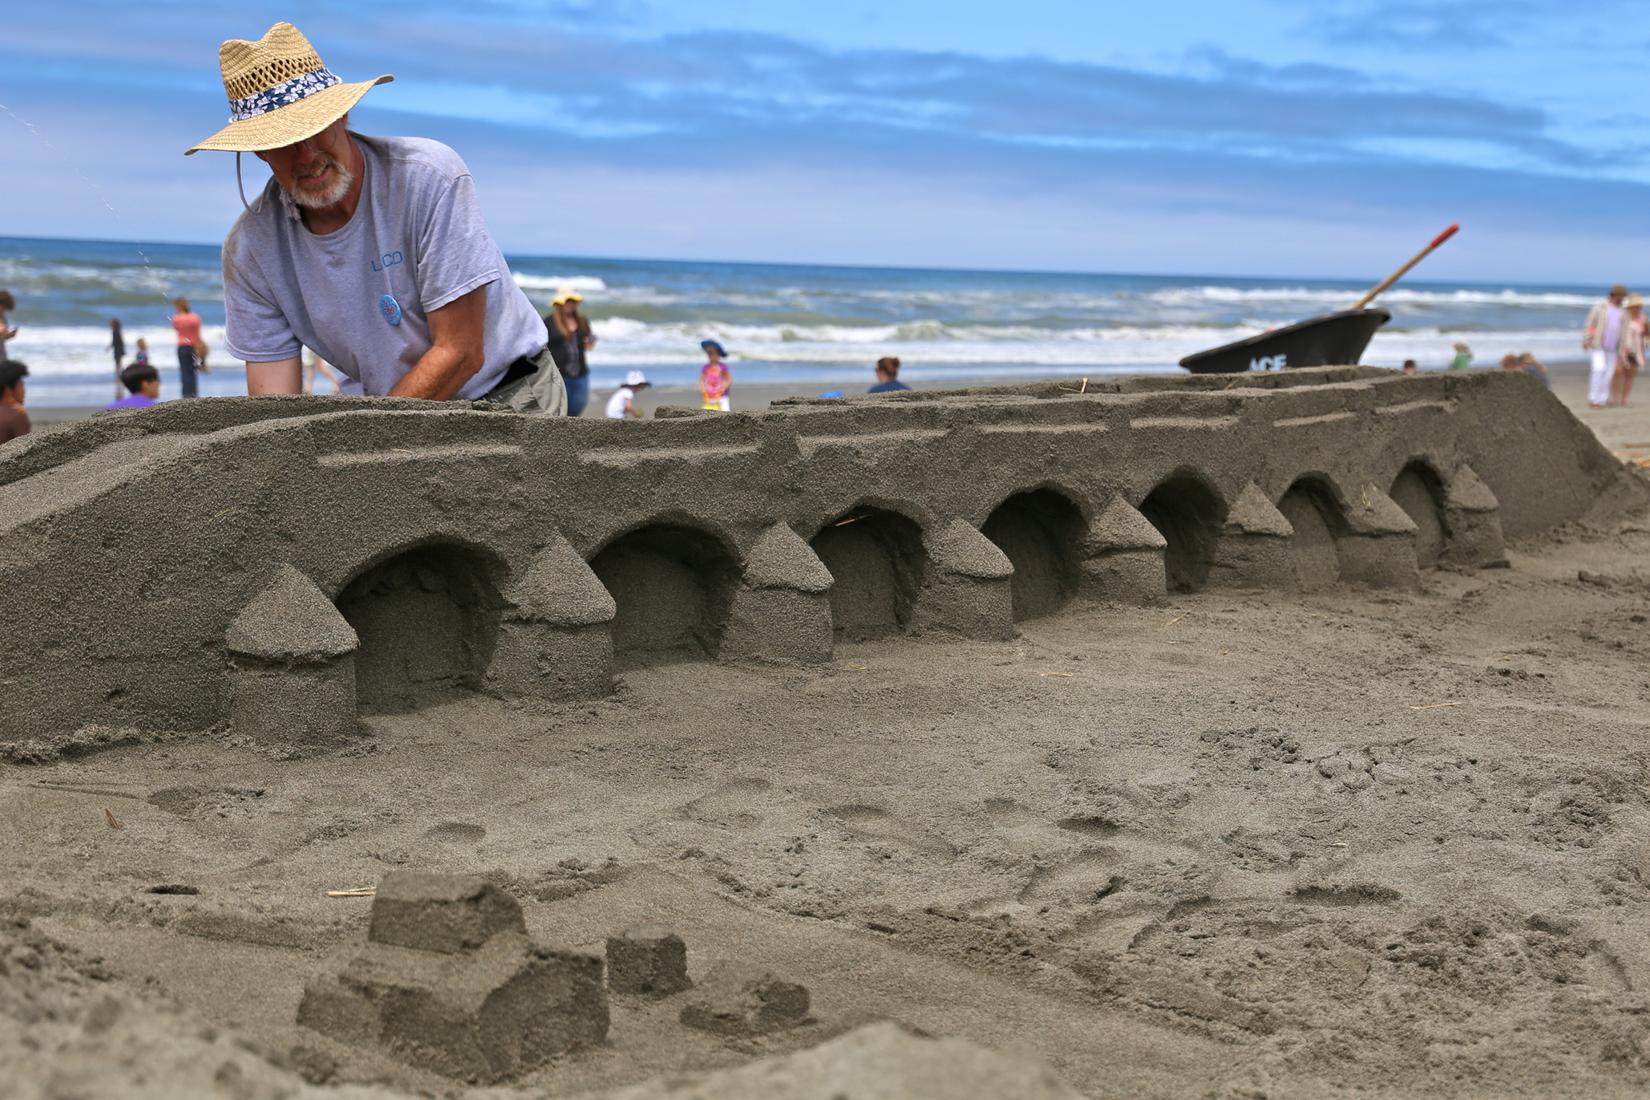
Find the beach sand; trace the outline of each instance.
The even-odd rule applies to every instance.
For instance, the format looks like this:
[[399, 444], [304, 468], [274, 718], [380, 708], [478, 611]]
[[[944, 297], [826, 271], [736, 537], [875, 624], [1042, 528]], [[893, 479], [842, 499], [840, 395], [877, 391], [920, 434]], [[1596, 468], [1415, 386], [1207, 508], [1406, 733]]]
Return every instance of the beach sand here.
[[[0, 912], [33, 924], [1, 923], [0, 1058], [22, 1094], [126, 1095], [165, 1081], [178, 1093], [235, 1085], [248, 1095], [309, 1080], [367, 1079], [386, 1090], [451, 1087], [393, 1063], [334, 1061], [293, 1025], [303, 981], [362, 938], [368, 900], [324, 898], [323, 890], [372, 884], [393, 868], [483, 872], [520, 899], [538, 940], [599, 950], [603, 937], [640, 920], [664, 921], [684, 936], [695, 976], [720, 957], [759, 962], [811, 988], [814, 1024], [760, 1040], [727, 1042], [675, 1026], [676, 1005], [616, 999], [609, 1045], [530, 1074], [520, 1085], [564, 1096], [796, 1050], [878, 1017], [1038, 1056], [1090, 1097], [1643, 1096], [1650, 1087], [1650, 705], [1650, 529], [1641, 517], [1598, 529], [1571, 527], [1512, 545], [1509, 569], [1427, 572], [1419, 592], [1201, 593], [1154, 608], [1071, 606], [1000, 644], [921, 636], [842, 646], [823, 668], [682, 664], [626, 672], [614, 697], [560, 707], [469, 697], [411, 714], [369, 718], [370, 739], [345, 755], [278, 761], [232, 739], [139, 745], [0, 770]], [[1636, 409], [1579, 411], [1613, 450], [1650, 442], [1650, 392]], [[1555, 388], [1574, 409], [1581, 381], [1564, 371]]]

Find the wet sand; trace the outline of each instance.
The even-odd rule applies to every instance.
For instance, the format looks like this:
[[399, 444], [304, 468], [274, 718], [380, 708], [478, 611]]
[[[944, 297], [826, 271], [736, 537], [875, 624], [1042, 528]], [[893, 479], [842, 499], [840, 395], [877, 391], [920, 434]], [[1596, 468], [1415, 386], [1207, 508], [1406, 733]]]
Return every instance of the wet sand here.
[[[485, 873], [520, 899], [537, 940], [586, 948], [639, 919], [667, 922], [685, 936], [694, 975], [720, 957], [759, 961], [811, 987], [815, 1024], [765, 1039], [732, 1044], [676, 1027], [673, 1009], [616, 999], [609, 1046], [530, 1074], [523, 1095], [578, 1094], [798, 1049], [878, 1017], [1039, 1056], [1090, 1097], [1643, 1096], [1650, 1084], [1650, 795], [1650, 526], [1639, 516], [1597, 530], [1576, 526], [1512, 544], [1509, 569], [1426, 572], [1419, 592], [1201, 593], [1154, 608], [1067, 606], [999, 644], [929, 636], [840, 645], [830, 665], [802, 668], [687, 663], [628, 671], [610, 699], [556, 706], [465, 697], [411, 714], [374, 717], [358, 749], [313, 760], [275, 760], [230, 737], [140, 745], [0, 770], [0, 913], [32, 924], [0, 923], [0, 1055], [18, 1092], [99, 1095], [236, 1088], [253, 1095], [310, 1081], [368, 1080], [376, 1091], [451, 1087], [388, 1062], [328, 1062], [293, 1024], [303, 980], [362, 937], [368, 902], [322, 896], [404, 867]], [[1649, 407], [1579, 412], [1613, 450], [1650, 442]], [[1580, 381], [1560, 373], [1555, 388], [1574, 409]]]

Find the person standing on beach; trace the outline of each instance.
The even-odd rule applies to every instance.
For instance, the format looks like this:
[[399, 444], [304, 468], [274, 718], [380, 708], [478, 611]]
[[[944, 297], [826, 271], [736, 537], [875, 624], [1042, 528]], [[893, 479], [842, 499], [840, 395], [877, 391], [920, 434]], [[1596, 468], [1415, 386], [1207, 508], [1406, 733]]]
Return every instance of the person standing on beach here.
[[1449, 370], [1463, 370], [1468, 368], [1472, 362], [1473, 354], [1469, 346], [1463, 342], [1456, 342], [1453, 346], [1454, 354], [1449, 365]]
[[149, 353], [146, 338], [142, 337], [138, 337], [135, 342], [134, 365], [149, 365], [150, 361]]
[[314, 394], [317, 375], [323, 375], [332, 386], [335, 394], [341, 389], [337, 376], [331, 369], [328, 364], [312, 351], [309, 351], [304, 359], [302, 392], [306, 395]]
[[16, 300], [8, 290], [0, 290], [0, 364], [8, 361], [7, 342], [18, 335], [18, 330], [9, 326], [9, 313], [16, 308]]
[[105, 410], [113, 410], [150, 407], [158, 402], [161, 390], [159, 373], [152, 365], [135, 363], [122, 372], [123, 387], [129, 391], [127, 395], [105, 406]]
[[186, 298], [180, 297], [174, 301], [175, 311], [170, 320], [176, 334], [181, 394], [185, 399], [198, 397], [198, 387], [196, 374], [199, 363], [197, 356], [197, 345], [201, 344], [201, 317], [192, 311]]
[[876, 383], [867, 390], [869, 394], [908, 391], [910, 387], [898, 381], [897, 377], [901, 361], [896, 357], [883, 357], [877, 361], [875, 368]]
[[725, 349], [716, 340], [705, 339], [700, 346], [707, 356], [707, 362], [701, 370], [700, 377], [702, 408], [708, 410], [731, 411], [731, 373], [722, 361], [726, 358]]
[[486, 229], [469, 169], [451, 148], [427, 139], [370, 137], [348, 129], [348, 112], [370, 89], [394, 77], [346, 84], [330, 71], [298, 28], [281, 21], [256, 40], [228, 40], [220, 47], [220, 69], [231, 112], [230, 125], [190, 148], [254, 153], [270, 167], [273, 177], [236, 222], [223, 247], [227, 353], [246, 362], [249, 394], [297, 394], [302, 388], [301, 351], [307, 346], [346, 377], [344, 392], [435, 400], [491, 400], [521, 412], [560, 415], [565, 409], [565, 390], [546, 345], [545, 327]]
[[583, 297], [570, 287], [560, 287], [551, 303], [551, 310], [544, 318], [550, 350], [563, 379], [567, 392], [567, 416], [580, 416], [588, 404], [590, 383], [587, 353], [595, 345], [595, 338], [586, 319], [578, 312]]
[[0, 444], [29, 433], [31, 425], [24, 407], [26, 395], [24, 379], [28, 373], [26, 365], [16, 360], [0, 361]]
[[1610, 396], [1612, 403], [1623, 407], [1627, 406], [1631, 388], [1635, 377], [1645, 360], [1647, 337], [1650, 333], [1650, 321], [1643, 312], [1644, 300], [1639, 294], [1632, 294], [1625, 299], [1619, 342], [1611, 381]]
[[1589, 352], [1591, 359], [1588, 398], [1589, 406], [1596, 409], [1605, 407], [1610, 403], [1616, 358], [1619, 351], [1623, 312], [1622, 304], [1627, 295], [1627, 287], [1617, 284], [1610, 288], [1607, 298], [1593, 306], [1588, 315], [1582, 345], [1583, 350]]
[[112, 351], [114, 360], [115, 382], [115, 399], [120, 401], [123, 388], [121, 373], [126, 352], [121, 323], [118, 319], [110, 319], [111, 341], [107, 350]]

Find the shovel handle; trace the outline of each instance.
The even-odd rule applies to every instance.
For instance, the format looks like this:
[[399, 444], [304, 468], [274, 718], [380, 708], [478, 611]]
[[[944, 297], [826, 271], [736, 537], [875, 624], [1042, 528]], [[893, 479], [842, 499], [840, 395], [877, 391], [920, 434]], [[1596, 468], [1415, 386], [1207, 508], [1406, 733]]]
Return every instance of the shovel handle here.
[[1402, 266], [1372, 289], [1352, 306], [1351, 310], [1361, 310], [1383, 292], [1394, 284], [1430, 254], [1457, 233], [1460, 228], [1458, 224], [1452, 224]]

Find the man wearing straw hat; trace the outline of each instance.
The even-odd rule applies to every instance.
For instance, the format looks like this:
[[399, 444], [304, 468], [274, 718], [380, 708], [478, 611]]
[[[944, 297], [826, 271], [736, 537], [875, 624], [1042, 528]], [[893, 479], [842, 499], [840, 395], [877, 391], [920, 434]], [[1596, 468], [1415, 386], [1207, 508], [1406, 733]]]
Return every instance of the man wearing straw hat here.
[[226, 350], [246, 362], [249, 394], [300, 394], [302, 349], [308, 347], [346, 376], [343, 392], [431, 399], [493, 400], [523, 412], [561, 415], [566, 393], [545, 342], [545, 329], [484, 225], [469, 170], [453, 150], [432, 140], [362, 136], [347, 129], [348, 113], [367, 91], [393, 76], [346, 84], [328, 70], [305, 37], [291, 24], [277, 22], [261, 39], [224, 41], [219, 58], [231, 112], [231, 124], [187, 151], [224, 150], [239, 153], [254, 153], [270, 167], [273, 177], [231, 230], [223, 250]]

